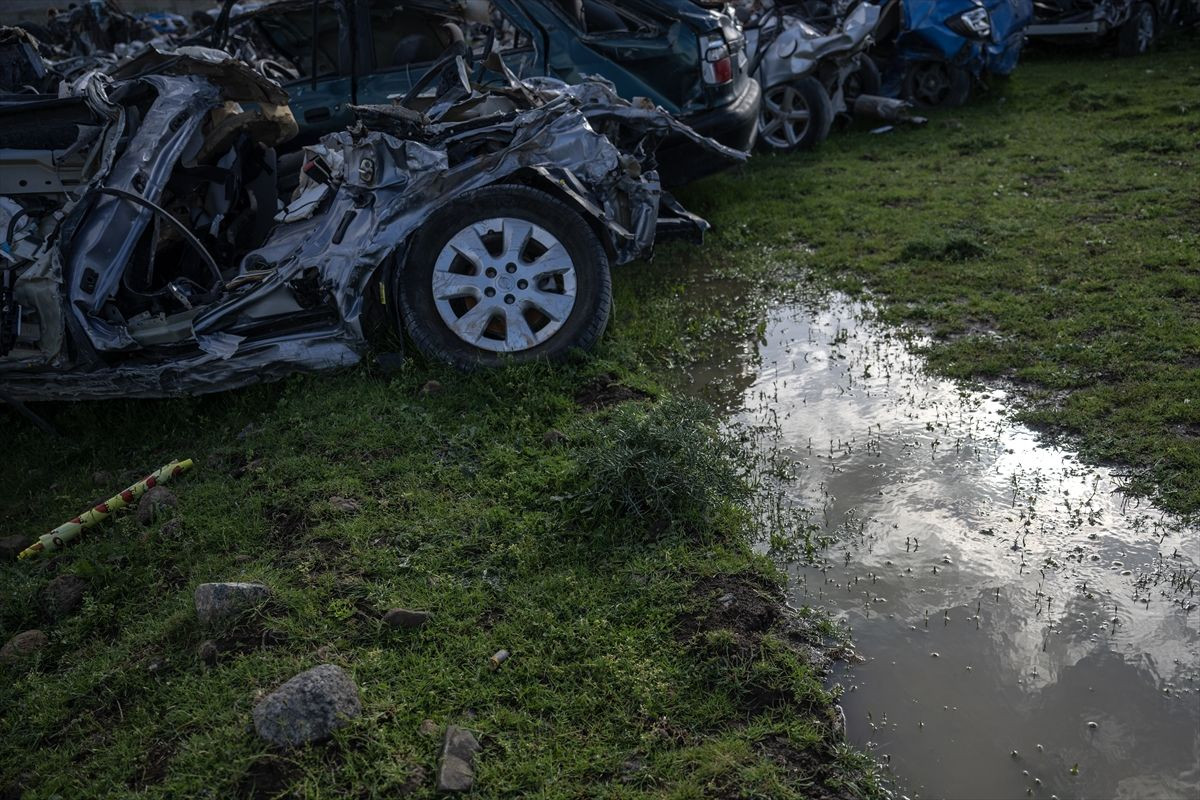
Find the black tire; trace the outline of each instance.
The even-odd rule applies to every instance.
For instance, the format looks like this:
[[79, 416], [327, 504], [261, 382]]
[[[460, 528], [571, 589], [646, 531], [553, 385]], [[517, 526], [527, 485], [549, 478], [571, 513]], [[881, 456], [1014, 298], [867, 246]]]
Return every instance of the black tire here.
[[1153, 46], [1158, 34], [1158, 19], [1152, 3], [1140, 2], [1134, 5], [1128, 20], [1119, 27], [1117, 41], [1117, 55], [1123, 57], [1129, 57], [1143, 54], [1149, 51]]
[[[810, 76], [779, 84], [765, 89], [760, 107], [758, 140], [763, 149], [773, 152], [788, 152], [794, 150], [811, 150], [827, 138], [832, 126], [834, 115], [832, 102], [827, 91], [818, 79]], [[800, 131], [796, 130], [798, 123], [784, 121], [781, 125], [790, 129], [772, 127], [772, 113], [770, 104], [779, 101], [790, 102], [795, 109], [795, 103], [802, 103], [809, 116], [806, 124]]]
[[903, 96], [921, 108], [956, 107], [964, 105], [971, 95], [972, 81], [970, 74], [957, 66], [941, 61], [922, 61], [911, 64], [905, 73], [903, 85]]
[[[418, 349], [427, 356], [462, 369], [499, 366], [505, 363], [561, 359], [574, 349], [588, 350], [596, 344], [606, 327], [612, 305], [611, 284], [608, 256], [599, 238], [577, 210], [544, 191], [522, 185], [495, 185], [473, 190], [435, 211], [416, 233], [404, 264], [395, 270], [393, 295], [399, 299], [400, 322]], [[544, 341], [526, 349], [500, 353], [472, 345], [453, 332], [440, 314], [433, 294], [433, 274], [439, 254], [454, 236], [471, 224], [494, 218], [508, 218], [538, 225], [558, 240], [567, 252], [575, 271], [575, 303], [562, 325]]]
[[852, 113], [855, 98], [861, 95], [879, 95], [882, 89], [882, 79], [880, 71], [872, 59], [864, 53], [857, 56], [857, 68], [846, 77], [842, 85], [843, 97], [848, 113]]

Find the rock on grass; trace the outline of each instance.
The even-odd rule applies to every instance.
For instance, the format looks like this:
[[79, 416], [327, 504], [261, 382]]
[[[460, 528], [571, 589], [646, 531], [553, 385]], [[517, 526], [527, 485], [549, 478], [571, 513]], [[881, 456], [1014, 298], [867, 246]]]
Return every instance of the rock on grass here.
[[261, 738], [278, 747], [291, 747], [328, 738], [333, 732], [361, 714], [361, 703], [356, 685], [347, 673], [338, 666], [324, 664], [296, 675], [258, 703], [252, 713], [256, 731]]
[[471, 790], [474, 780], [473, 757], [481, 748], [475, 736], [467, 729], [452, 725], [447, 728], [444, 740], [441, 763], [439, 768], [437, 786], [438, 790], [444, 792], [463, 792]]
[[432, 616], [428, 611], [413, 610], [401, 608], [392, 608], [383, 616], [382, 621], [386, 624], [397, 629], [413, 629], [422, 627], [431, 620]]
[[242, 612], [267, 598], [270, 594], [268, 587], [257, 583], [227, 582], [229, 583], [201, 583], [195, 590], [194, 599], [197, 616], [201, 623], [207, 625]]
[[11, 536], [0, 537], [0, 560], [7, 561], [11, 561], [16, 559], [20, 552], [33, 543], [33, 538], [25, 535], [15, 535]]
[[86, 580], [74, 575], [60, 575], [49, 582], [43, 591], [43, 602], [48, 613], [54, 618], [59, 618], [73, 613], [82, 604], [87, 584]]
[[48, 643], [48, 638], [42, 631], [34, 629], [19, 633], [14, 636], [0, 648], [0, 664], [14, 664], [44, 648]]
[[162, 486], [153, 486], [142, 495], [137, 507], [137, 519], [144, 526], [149, 526], [157, 520], [170, 514], [177, 506], [178, 500], [174, 493]]

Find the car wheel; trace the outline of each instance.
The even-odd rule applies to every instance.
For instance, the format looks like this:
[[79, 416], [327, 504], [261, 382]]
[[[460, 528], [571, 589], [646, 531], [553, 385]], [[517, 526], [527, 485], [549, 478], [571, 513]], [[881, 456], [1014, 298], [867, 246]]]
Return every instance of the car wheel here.
[[844, 80], [842, 89], [844, 101], [848, 110], [852, 111], [855, 98], [861, 95], [878, 95], [882, 88], [882, 79], [878, 68], [870, 57], [861, 53], [857, 58], [857, 67]]
[[434, 212], [416, 234], [403, 267], [397, 270], [394, 296], [398, 296], [402, 323], [417, 347], [426, 355], [464, 369], [516, 361], [561, 358], [574, 348], [589, 349], [597, 342], [606, 326], [612, 303], [608, 257], [599, 239], [577, 211], [542, 190], [517, 185], [499, 185], [473, 190]]
[[969, 99], [971, 88], [971, 76], [964, 70], [954, 65], [941, 61], [921, 61], [911, 65], [906, 72], [904, 82], [904, 96], [920, 108], [955, 107], [963, 105]]
[[758, 140], [766, 149], [777, 152], [783, 152], [799, 149], [812, 149], [827, 138], [833, 121], [832, 103], [826, 90], [816, 78], [807, 77], [769, 87], [764, 92], [760, 107]]
[[1119, 56], [1125, 57], [1143, 54], [1149, 51], [1153, 45], [1157, 34], [1157, 19], [1153, 6], [1145, 1], [1135, 5], [1130, 17], [1120, 28], [1118, 32], [1117, 51]]

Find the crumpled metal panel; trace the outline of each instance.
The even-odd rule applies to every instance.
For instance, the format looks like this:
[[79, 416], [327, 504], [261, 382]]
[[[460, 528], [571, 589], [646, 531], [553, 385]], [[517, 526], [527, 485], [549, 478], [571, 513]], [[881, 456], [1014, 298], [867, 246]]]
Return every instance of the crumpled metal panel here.
[[[764, 52], [755, 76], [764, 87], [770, 87], [812, 74], [821, 60], [842, 55], [851, 55], [864, 49], [879, 20], [880, 6], [861, 2], [839, 26], [825, 35], [798, 17], [787, 15], [783, 17], [784, 30], [772, 39]], [[747, 40], [751, 48], [749, 55], [752, 62], [757, 54], [758, 42], [771, 31], [755, 31], [747, 31]]]
[[1024, 32], [1032, 20], [1033, 14], [1032, 0], [984, 0], [983, 5], [988, 10], [992, 25], [991, 36], [985, 41], [968, 39], [947, 27], [945, 22], [979, 6], [974, 0], [903, 0], [903, 26], [897, 41], [900, 56], [904, 61], [946, 60], [979, 77], [987, 72], [1005, 75], [1014, 70], [1024, 42]]

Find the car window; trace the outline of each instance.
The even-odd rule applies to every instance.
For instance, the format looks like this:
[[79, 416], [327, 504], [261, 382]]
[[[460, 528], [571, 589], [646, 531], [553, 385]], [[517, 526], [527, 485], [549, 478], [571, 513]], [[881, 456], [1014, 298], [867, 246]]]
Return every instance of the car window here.
[[[502, 53], [507, 51], [531, 49], [532, 41], [527, 33], [515, 25], [498, 9], [493, 6], [491, 10], [491, 27], [494, 32], [494, 47]], [[487, 45], [488, 27], [472, 23], [468, 25], [467, 38], [473, 51], [479, 52]]]
[[[276, 51], [292, 63], [302, 77], [313, 77], [313, 22], [311, 9], [291, 8], [282, 8], [269, 13], [260, 14], [256, 18], [258, 29]], [[319, 7], [316, 30], [316, 77], [338, 73], [338, 20], [333, 8], [326, 4]]]
[[[394, 0], [380, 0], [371, 6], [371, 20], [376, 70], [383, 70], [433, 62], [438, 58], [456, 41], [463, 39], [477, 54], [487, 45], [488, 26], [471, 23], [450, 23], [440, 16], [402, 9]], [[492, 13], [492, 26], [495, 31], [495, 46], [501, 52], [528, 48], [533, 45], [527, 34], [516, 27], [494, 7]]]
[[371, 5], [370, 13], [375, 59], [374, 69], [385, 69], [403, 67], [435, 61], [454, 40], [452, 32], [435, 17], [398, 8], [394, 2], [376, 2]]
[[628, 35], [658, 35], [661, 31], [655, 23], [616, 3], [608, 0], [557, 0], [558, 6], [576, 28], [589, 35], [623, 34]]

